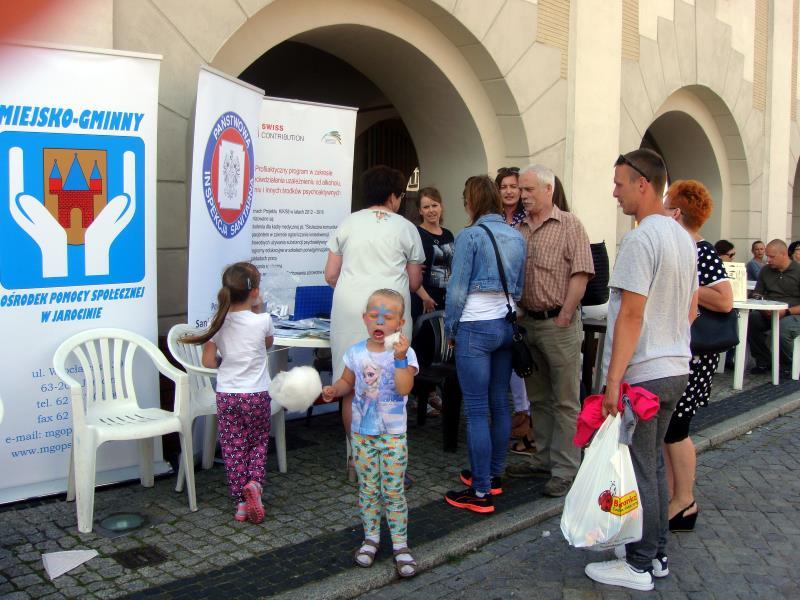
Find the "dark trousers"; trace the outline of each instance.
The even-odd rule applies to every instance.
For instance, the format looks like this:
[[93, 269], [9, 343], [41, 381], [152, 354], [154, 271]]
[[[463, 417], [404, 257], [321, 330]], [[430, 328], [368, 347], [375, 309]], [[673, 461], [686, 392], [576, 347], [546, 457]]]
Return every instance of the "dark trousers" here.
[[[771, 338], [771, 322], [772, 313], [765, 314], [756, 310], [751, 310], [748, 319], [748, 330], [747, 341], [750, 352], [755, 361], [757, 366], [768, 368], [772, 365]], [[780, 361], [788, 367], [792, 363], [793, 341], [800, 333], [800, 316], [790, 315], [781, 318], [779, 322], [780, 346]]]
[[638, 420], [630, 448], [630, 452], [639, 491], [643, 517], [642, 539], [638, 542], [626, 544], [626, 560], [637, 569], [652, 571], [652, 560], [659, 554], [666, 554], [668, 527], [668, 507], [669, 499], [665, 465], [663, 455], [663, 441], [676, 404], [686, 388], [688, 381], [688, 375], [681, 375], [652, 380], [635, 384], [657, 395], [660, 401], [658, 415], [646, 421]]

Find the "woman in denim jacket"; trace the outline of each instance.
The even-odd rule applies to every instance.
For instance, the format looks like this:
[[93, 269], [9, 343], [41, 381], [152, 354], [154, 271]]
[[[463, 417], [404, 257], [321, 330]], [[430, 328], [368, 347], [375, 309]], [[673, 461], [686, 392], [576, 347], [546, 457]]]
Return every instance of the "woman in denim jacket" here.
[[447, 502], [456, 507], [483, 513], [494, 512], [492, 496], [502, 493], [500, 476], [504, 470], [510, 431], [509, 380], [512, 368], [511, 360], [512, 327], [507, 318], [507, 302], [499, 274], [495, 252], [488, 234], [479, 225], [488, 227], [496, 240], [502, 261], [509, 293], [513, 299], [519, 299], [523, 289], [525, 243], [521, 233], [505, 224], [500, 193], [489, 176], [474, 176], [465, 181], [464, 206], [471, 220], [471, 226], [461, 231], [456, 238], [451, 277], [447, 287], [445, 318], [446, 335], [454, 347], [457, 371], [463, 396], [471, 470], [461, 471], [461, 479], [468, 489], [448, 492], [445, 496]]

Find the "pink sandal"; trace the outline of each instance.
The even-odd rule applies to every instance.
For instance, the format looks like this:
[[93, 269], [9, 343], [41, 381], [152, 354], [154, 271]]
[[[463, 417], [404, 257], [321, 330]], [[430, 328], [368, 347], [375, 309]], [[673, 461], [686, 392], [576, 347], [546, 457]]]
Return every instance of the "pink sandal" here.
[[244, 488], [243, 492], [246, 506], [247, 516], [251, 522], [257, 524], [263, 521], [265, 513], [261, 499], [262, 487], [258, 482], [250, 481]]

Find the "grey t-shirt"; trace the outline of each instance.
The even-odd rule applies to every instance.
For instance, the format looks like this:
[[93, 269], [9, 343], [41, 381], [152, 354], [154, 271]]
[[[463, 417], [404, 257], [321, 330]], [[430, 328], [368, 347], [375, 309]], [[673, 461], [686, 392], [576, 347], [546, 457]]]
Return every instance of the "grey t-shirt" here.
[[690, 327], [688, 319], [692, 296], [698, 287], [696, 246], [688, 233], [673, 219], [662, 215], [650, 215], [623, 238], [609, 283], [610, 291], [607, 327], [603, 359], [603, 376], [605, 380], [610, 361], [616, 320], [620, 309], [622, 291], [627, 290], [647, 297], [642, 328], [636, 349], [627, 369], [624, 380], [632, 384], [661, 378], [689, 374], [690, 348]]

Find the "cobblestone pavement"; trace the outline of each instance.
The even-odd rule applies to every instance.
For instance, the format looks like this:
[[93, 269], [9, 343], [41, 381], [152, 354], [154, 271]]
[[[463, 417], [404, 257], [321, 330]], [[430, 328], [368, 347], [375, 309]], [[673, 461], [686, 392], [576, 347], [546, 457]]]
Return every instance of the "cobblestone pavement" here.
[[696, 499], [701, 509], [695, 533], [670, 534], [668, 551], [670, 576], [655, 581], [655, 592], [639, 592], [595, 583], [584, 575], [583, 568], [589, 562], [614, 558], [611, 552], [596, 553], [569, 548], [560, 531], [560, 517], [554, 517], [536, 526], [483, 546], [480, 550], [421, 574], [411, 582], [400, 582], [360, 597], [372, 600], [390, 600], [420, 593], [426, 598], [565, 598], [596, 599], [605, 598], [800, 598], [800, 558], [800, 411], [796, 411], [699, 456]]
[[[356, 502], [356, 487], [344, 480], [344, 446], [340, 422], [336, 414], [315, 417], [308, 428], [302, 420], [287, 423], [288, 474], [277, 473], [274, 455], [270, 454], [265, 495], [267, 517], [261, 525], [234, 522], [222, 467], [196, 472], [199, 512], [189, 513], [185, 494], [174, 493], [175, 476], [159, 478], [154, 488], [146, 489], [133, 482], [96, 490], [95, 523], [115, 512], [132, 511], [146, 516], [146, 527], [117, 536], [96, 527], [90, 535], [77, 532], [74, 504], [64, 502], [64, 495], [0, 507], [0, 598], [109, 598], [135, 594], [163, 598], [242, 597], [286, 591], [348, 571], [353, 571], [350, 552], [360, 538]], [[416, 480], [407, 495], [412, 513], [420, 516], [410, 523], [417, 538], [411, 544], [432, 543], [446, 535], [467, 531], [482, 517], [451, 510], [441, 517], [443, 493], [454, 486], [459, 470], [467, 465], [463, 431], [457, 454], [442, 452], [439, 419], [430, 418], [424, 427], [418, 427], [409, 419], [410, 470]], [[747, 377], [745, 392], [734, 394], [730, 388], [730, 372], [717, 379], [713, 410], [707, 411], [712, 424], [772, 399], [797, 392], [798, 382], [784, 382], [777, 388], [767, 384], [767, 377]], [[41, 553], [70, 549], [96, 549], [100, 556], [51, 582], [43, 571]], [[117, 553], [147, 546], [157, 549], [163, 556], [161, 562], [138, 568], [126, 568], [114, 557]], [[542, 502], [538, 483], [519, 483], [504, 496], [504, 502], [534, 508]], [[259, 577], [260, 591], [247, 587], [253, 573], [269, 573], [269, 577]], [[230, 587], [238, 580], [243, 587]], [[495, 524], [504, 515], [495, 514]]]

